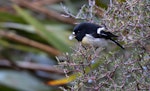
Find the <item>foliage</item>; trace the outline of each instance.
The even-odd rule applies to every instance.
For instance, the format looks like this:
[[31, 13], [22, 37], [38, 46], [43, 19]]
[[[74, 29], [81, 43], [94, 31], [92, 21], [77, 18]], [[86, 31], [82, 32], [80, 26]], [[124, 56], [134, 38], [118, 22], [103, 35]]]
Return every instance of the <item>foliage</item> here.
[[[150, 84], [150, 65], [149, 61], [150, 59], [149, 55], [150, 51], [150, 44], [148, 40], [150, 40], [149, 24], [150, 10], [149, 4], [150, 2], [149, 0], [92, 0], [85, 1], [83, 0], [1, 0], [0, 3], [0, 65], [1, 68], [0, 73], [0, 90], [11, 91], [43, 91], [76, 90], [82, 91], [105, 90], [145, 90], [149, 90]], [[84, 49], [80, 44], [78, 44], [74, 41], [69, 41], [68, 37], [72, 30], [72, 25], [81, 22], [85, 22], [85, 21], [99, 24], [103, 24], [107, 27], [107, 31], [110, 31], [121, 37], [117, 40], [127, 49], [123, 50], [122, 49], [111, 47], [115, 49], [109, 52], [102, 48], [96, 49], [92, 47]], [[61, 79], [59, 80], [49, 81], [49, 83], [56, 81], [58, 82], [52, 85], [65, 84], [65, 86], [59, 86], [59, 89], [48, 84], [44, 84], [45, 80], [46, 82], [50, 79]], [[58, 65], [52, 67], [52, 65], [56, 64], [55, 55], [58, 60]], [[71, 48], [74, 42], [76, 45]], [[65, 54], [61, 57], [60, 54]], [[70, 82], [70, 84], [66, 84]], [[67, 76], [64, 78], [62, 77]]]
[[[58, 70], [54, 67], [50, 66], [56, 64], [57, 64], [55, 59], [54, 59], [56, 55], [59, 55], [64, 52], [69, 52], [70, 50], [70, 46], [72, 46], [73, 42], [69, 41], [68, 38], [71, 32], [72, 26], [74, 24], [75, 20], [70, 18], [67, 18], [62, 16], [63, 12], [61, 9], [61, 7], [60, 3], [62, 3], [71, 7], [72, 11], [76, 11], [74, 10], [79, 6], [73, 5], [72, 5], [74, 1], [52, 0], [41, 0], [43, 1], [37, 0], [36, 1], [30, 0], [1, 0], [0, 3], [0, 59], [0, 64], [1, 70], [0, 77], [0, 84], [1, 88], [0, 89], [3, 90], [8, 91], [6, 90], [18, 91], [22, 90], [25, 91], [38, 91], [38, 89], [42, 91], [50, 90], [53, 88], [44, 84], [45, 80], [53, 79], [55, 78], [62, 77], [63, 73], [63, 71], [62, 70]], [[25, 74], [29, 75], [25, 78], [24, 79], [24, 74]], [[14, 77], [18, 77], [18, 79], [16, 78]], [[55, 90], [55, 88], [52, 89]], [[79, 2], [74, 2], [77, 3]]]
[[[107, 31], [110, 31], [115, 33], [120, 36], [119, 40], [124, 42], [123, 43], [124, 47], [125, 45], [125, 50], [123, 50], [115, 48], [114, 50], [110, 51], [106, 51], [105, 49], [101, 48], [96, 49], [92, 47], [85, 48], [79, 45], [78, 44], [76, 48], [73, 48], [73, 53], [68, 54], [64, 55], [65, 59], [65, 62], [61, 62], [59, 58], [58, 60], [60, 65], [58, 65], [66, 71], [64, 72], [74, 72], [75, 77], [72, 75], [67, 75], [66, 73], [66, 78], [61, 79], [56, 81], [64, 81], [64, 79], [67, 79], [65, 83], [72, 82], [70, 83], [74, 85], [68, 86], [68, 89], [61, 87], [64, 91], [68, 90], [71, 91], [99, 91], [103, 90], [110, 91], [117, 91], [124, 90], [126, 91], [143, 90], [145, 91], [150, 90], [150, 61], [149, 63], [150, 57], [150, 49], [149, 51], [150, 46], [150, 42], [148, 41], [150, 38], [150, 33], [149, 31], [150, 27], [149, 21], [150, 13], [150, 9], [149, 5], [150, 1], [146, 0], [126, 0], [126, 2], [121, 2], [113, 1], [106, 11], [105, 10], [104, 15], [101, 20], [100, 24], [104, 24], [108, 28]], [[92, 13], [92, 20], [94, 16], [95, 17], [96, 17], [94, 11], [94, 5], [93, 6], [93, 11], [91, 12], [90, 13], [90, 8], [87, 14]], [[98, 23], [97, 21], [91, 20], [87, 15], [85, 19], [90, 21], [88, 22], [93, 22]], [[55, 81], [51, 81], [48, 83], [51, 85], [59, 85], [59, 83], [55, 83]], [[98, 65], [100, 66], [96, 66], [93, 68], [94, 65]], [[81, 7], [81, 9], [79, 12], [83, 9]], [[88, 1], [92, 1], [94, 0], [90, 0]], [[68, 80], [71, 79], [73, 80]]]

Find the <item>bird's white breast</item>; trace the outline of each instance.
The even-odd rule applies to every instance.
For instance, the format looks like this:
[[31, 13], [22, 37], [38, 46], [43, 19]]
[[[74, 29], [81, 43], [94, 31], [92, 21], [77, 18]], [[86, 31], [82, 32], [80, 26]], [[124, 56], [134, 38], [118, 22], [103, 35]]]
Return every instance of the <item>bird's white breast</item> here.
[[107, 46], [109, 41], [110, 42], [112, 41], [101, 38], [95, 38], [88, 34], [86, 34], [86, 35], [82, 40], [82, 44], [88, 45], [92, 45], [96, 47], [101, 47], [99, 46], [103, 47]]

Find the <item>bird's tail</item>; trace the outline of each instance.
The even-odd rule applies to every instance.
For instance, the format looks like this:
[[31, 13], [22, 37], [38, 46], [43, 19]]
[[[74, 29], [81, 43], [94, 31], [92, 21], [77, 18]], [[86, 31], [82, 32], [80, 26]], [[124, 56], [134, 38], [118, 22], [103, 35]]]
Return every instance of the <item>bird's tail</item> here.
[[114, 40], [110, 38], [111, 42], [112, 41], [120, 47], [120, 48], [125, 49], [124, 47], [119, 44], [119, 43]]

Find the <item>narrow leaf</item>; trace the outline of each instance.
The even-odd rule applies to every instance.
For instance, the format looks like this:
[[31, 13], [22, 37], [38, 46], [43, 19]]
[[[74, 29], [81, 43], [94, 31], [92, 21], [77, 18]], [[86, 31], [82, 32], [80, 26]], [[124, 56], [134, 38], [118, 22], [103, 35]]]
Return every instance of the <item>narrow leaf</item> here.
[[[17, 14], [20, 14], [20, 16], [35, 28], [38, 34], [46, 40], [48, 41], [48, 43], [52, 45], [58, 49], [64, 52], [69, 51], [69, 46], [62, 41], [60, 41], [57, 37], [57, 36], [56, 36], [51, 32], [47, 31], [47, 30], [42, 23], [41, 23], [33, 17], [30, 15], [24, 10], [19, 7], [20, 6], [14, 5], [15, 10], [19, 13]], [[58, 34], [59, 37], [60, 34]]]

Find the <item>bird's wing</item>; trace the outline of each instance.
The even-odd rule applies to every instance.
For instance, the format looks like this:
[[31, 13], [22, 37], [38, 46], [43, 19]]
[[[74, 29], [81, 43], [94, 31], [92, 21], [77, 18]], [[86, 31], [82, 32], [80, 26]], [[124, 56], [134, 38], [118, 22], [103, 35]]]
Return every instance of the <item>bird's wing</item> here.
[[96, 38], [100, 38], [109, 39], [115, 37], [119, 37], [115, 35], [110, 32], [101, 31], [99, 35], [97, 32], [92, 33], [92, 37], [93, 36]]
[[101, 32], [99, 35], [106, 37], [111, 37], [109, 38], [114, 37], [119, 37], [115, 35], [110, 32], [102, 31]]
[[101, 31], [101, 32], [102, 33], [98, 34], [99, 38], [101, 38], [108, 39], [112, 41], [116, 44], [121, 48], [123, 49], [125, 48], [121, 46], [118, 42], [113, 39], [113, 37], [119, 37], [115, 35], [110, 32]]

